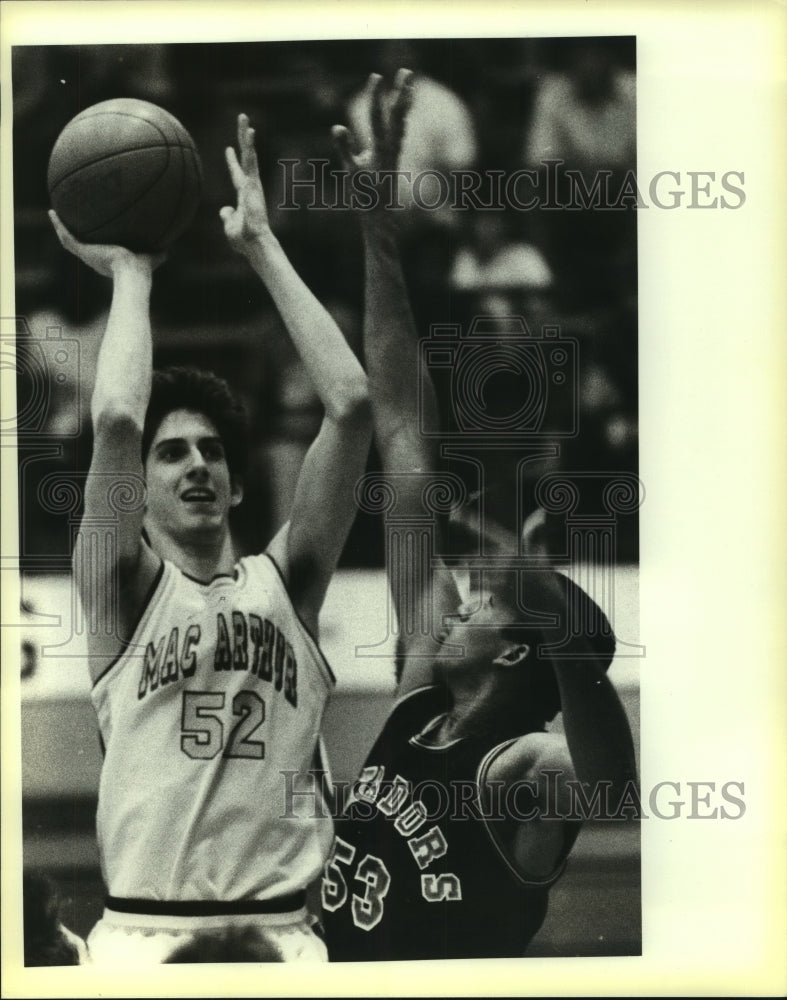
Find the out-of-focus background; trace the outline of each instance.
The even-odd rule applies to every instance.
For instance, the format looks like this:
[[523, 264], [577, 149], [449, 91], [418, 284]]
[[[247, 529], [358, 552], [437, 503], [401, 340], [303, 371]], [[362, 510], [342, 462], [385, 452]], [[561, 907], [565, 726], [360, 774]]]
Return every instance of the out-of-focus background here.
[[[136, 97], [163, 105], [182, 121], [200, 149], [206, 188], [196, 219], [156, 274], [152, 308], [157, 364], [197, 364], [225, 376], [247, 404], [254, 435], [245, 500], [233, 525], [238, 553], [260, 550], [285, 518], [301, 459], [320, 421], [320, 407], [264, 288], [225, 241], [217, 211], [234, 198], [223, 156], [243, 110], [257, 129], [261, 168], [275, 231], [300, 274], [335, 317], [352, 347], [360, 354], [364, 278], [357, 219], [337, 205], [330, 172], [339, 168], [330, 145], [330, 125], [364, 123], [363, 85], [369, 72], [408, 66], [418, 74], [402, 167], [414, 171], [477, 171], [486, 179], [528, 169], [545, 178], [545, 161], [558, 161], [584, 179], [586, 191], [603, 176], [612, 202], [636, 164], [635, 40], [625, 38], [493, 39], [16, 47], [13, 52], [14, 170], [20, 549], [22, 579], [23, 807], [25, 862], [55, 874], [65, 901], [64, 921], [86, 934], [102, 906], [93, 825], [100, 756], [80, 638], [74, 631], [68, 560], [79, 513], [79, 491], [67, 488], [90, 464], [91, 438], [87, 415], [96, 357], [109, 303], [109, 285], [61, 249], [47, 218], [46, 167], [61, 128], [84, 107], [116, 96]], [[542, 476], [568, 474], [587, 488], [578, 514], [614, 526], [613, 582], [599, 574], [597, 597], [623, 642], [610, 672], [626, 705], [638, 745], [637, 506], [611, 512], [598, 506], [606, 476], [637, 473], [637, 219], [629, 198], [610, 210], [552, 209], [539, 207], [405, 209], [401, 241], [414, 310], [423, 337], [437, 324], [472, 331], [474, 320], [523, 316], [535, 337], [547, 325], [575, 347], [576, 376], [569, 393], [550, 398], [554, 454], [519, 467], [516, 448], [480, 446], [483, 455], [453, 442], [449, 465], [471, 492], [483, 492], [486, 513], [515, 532], [535, 504], [534, 491]], [[325, 721], [335, 776], [351, 778], [389, 706], [393, 680], [380, 515], [360, 512], [323, 614], [322, 640], [340, 682]], [[638, 835], [634, 829], [585, 829], [531, 954], [632, 954], [640, 948]], [[557, 518], [550, 539], [563, 568], [587, 583], [595, 568], [568, 555], [566, 519]], [[492, 394], [500, 415], [516, 411], [524, 386], [503, 376]], [[436, 378], [445, 424], [455, 430], [457, 416], [450, 378]], [[295, 161], [292, 175], [315, 183], [288, 189], [284, 161]], [[577, 434], [560, 433], [577, 416]], [[368, 470], [380, 467], [373, 449]], [[329, 161], [324, 173], [313, 161]]]

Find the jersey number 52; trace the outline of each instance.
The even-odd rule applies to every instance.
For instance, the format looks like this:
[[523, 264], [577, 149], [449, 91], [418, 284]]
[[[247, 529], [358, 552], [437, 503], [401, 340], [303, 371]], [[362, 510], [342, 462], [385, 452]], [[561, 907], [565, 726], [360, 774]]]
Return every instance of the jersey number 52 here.
[[265, 702], [255, 691], [245, 690], [236, 694], [232, 700], [232, 715], [238, 719], [232, 726], [225, 746], [224, 736], [225, 726], [223, 719], [225, 703], [225, 692], [183, 691], [180, 749], [190, 758], [203, 760], [212, 759], [222, 752], [224, 757], [231, 758], [262, 760], [266, 754], [264, 741], [252, 738], [265, 719]]

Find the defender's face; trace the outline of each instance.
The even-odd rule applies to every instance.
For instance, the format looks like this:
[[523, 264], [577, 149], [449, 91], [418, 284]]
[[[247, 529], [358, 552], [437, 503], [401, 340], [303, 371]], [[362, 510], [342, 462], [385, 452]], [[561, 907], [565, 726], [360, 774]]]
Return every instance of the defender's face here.
[[229, 510], [243, 499], [240, 486], [232, 482], [222, 443], [215, 425], [203, 414], [188, 410], [175, 410], [166, 415], [155, 433], [145, 465], [148, 500], [146, 516], [161, 530], [177, 540], [227, 530]]
[[512, 639], [501, 635], [501, 628], [513, 621], [509, 609], [496, 607], [493, 595], [484, 599], [477, 597], [461, 604], [455, 615], [450, 615], [440, 636], [444, 646], [452, 645], [464, 647], [464, 653], [436, 658], [435, 669], [439, 675], [459, 669], [475, 669], [490, 665], [512, 648]]

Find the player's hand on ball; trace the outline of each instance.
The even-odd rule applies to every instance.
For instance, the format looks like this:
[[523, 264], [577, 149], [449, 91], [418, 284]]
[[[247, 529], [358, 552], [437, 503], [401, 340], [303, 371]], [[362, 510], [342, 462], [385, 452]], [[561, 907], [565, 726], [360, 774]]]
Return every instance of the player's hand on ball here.
[[78, 241], [62, 222], [55, 211], [49, 210], [49, 216], [62, 246], [98, 273], [107, 277], [114, 277], [123, 269], [141, 269], [150, 273], [165, 259], [165, 253], [151, 254], [135, 253], [121, 246], [105, 244], [89, 244]]
[[346, 169], [353, 173], [361, 170], [378, 171], [397, 170], [408, 113], [412, 103], [412, 90], [413, 72], [406, 69], [400, 69], [396, 75], [390, 95], [385, 95], [382, 75], [372, 73], [368, 79], [366, 87], [370, 99], [371, 135], [363, 148], [359, 148], [358, 140], [347, 127], [338, 125], [332, 127], [332, 135], [336, 149]]
[[225, 233], [231, 246], [240, 253], [246, 253], [258, 238], [264, 235], [270, 228], [266, 202], [260, 178], [258, 163], [254, 142], [256, 132], [249, 125], [248, 117], [241, 113], [238, 117], [238, 145], [240, 152], [240, 162], [233, 147], [227, 147], [225, 155], [231, 178], [237, 194], [237, 207], [224, 206], [220, 211]]

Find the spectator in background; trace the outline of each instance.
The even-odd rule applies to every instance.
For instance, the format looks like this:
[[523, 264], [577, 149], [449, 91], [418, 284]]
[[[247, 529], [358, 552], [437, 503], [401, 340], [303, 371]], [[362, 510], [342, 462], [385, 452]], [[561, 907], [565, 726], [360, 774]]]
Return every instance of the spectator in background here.
[[[560, 161], [556, 195], [559, 205], [572, 205], [571, 209], [535, 211], [533, 218], [539, 230], [539, 242], [555, 275], [566, 305], [606, 303], [620, 294], [620, 288], [636, 280], [636, 228], [630, 199], [616, 210], [601, 209], [591, 198], [589, 208], [576, 195], [575, 183], [581, 182], [589, 193], [600, 177], [603, 205], [617, 203], [629, 171], [636, 168], [636, 113], [634, 72], [622, 66], [608, 40], [580, 40], [569, 48], [567, 68], [544, 75], [535, 95], [532, 119], [524, 141], [523, 158], [526, 166], [546, 172], [546, 161]], [[578, 181], [570, 182], [566, 174], [568, 170], [577, 172]]]
[[615, 64], [609, 50], [602, 41], [589, 41], [579, 47], [573, 64], [566, 71], [544, 75], [536, 95], [532, 124], [525, 141], [524, 160], [531, 165], [549, 159], [562, 159], [569, 166], [590, 172], [602, 169], [623, 170], [634, 169], [636, 152], [635, 78], [633, 72]]
[[89, 962], [85, 941], [65, 926], [60, 919], [60, 898], [54, 882], [41, 872], [27, 868], [23, 874], [23, 902], [24, 964], [28, 967], [68, 966], [85, 964]]
[[552, 285], [552, 277], [549, 267], [537, 247], [512, 233], [506, 217], [501, 212], [479, 211], [469, 216], [467, 236], [460, 244], [453, 260], [449, 281], [454, 292], [467, 296], [470, 309], [474, 314], [513, 315], [522, 311], [527, 297], [534, 293], [546, 292]]
[[[499, 211], [477, 211], [463, 214], [467, 224], [466, 237], [459, 243], [449, 276], [449, 283], [453, 298], [454, 317], [466, 333], [472, 329], [475, 320], [501, 320], [500, 330], [511, 329], [510, 318], [524, 317], [531, 330], [537, 334], [541, 323], [553, 320], [551, 305], [552, 274], [540, 250], [517, 234], [510, 216]], [[503, 449], [489, 448], [485, 454], [484, 463], [487, 486], [491, 488], [487, 496], [488, 513], [505, 519], [514, 500], [510, 486], [510, 455]], [[485, 403], [497, 416], [516, 413], [531, 390], [513, 370], [503, 375], [500, 371], [493, 383], [494, 387]], [[436, 388], [442, 413], [452, 413], [455, 402], [450, 397], [454, 386]], [[500, 340], [489, 342], [489, 350], [499, 350]]]

